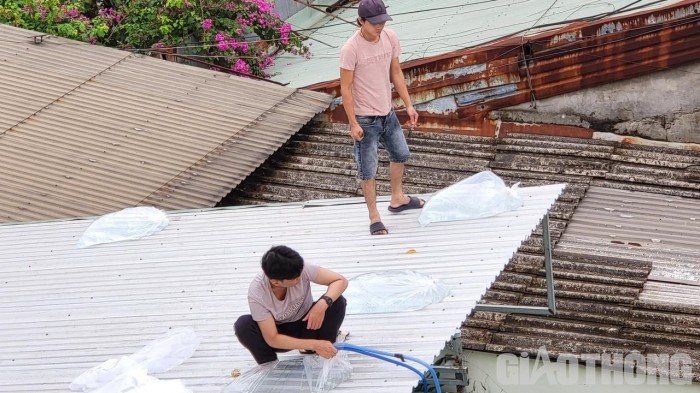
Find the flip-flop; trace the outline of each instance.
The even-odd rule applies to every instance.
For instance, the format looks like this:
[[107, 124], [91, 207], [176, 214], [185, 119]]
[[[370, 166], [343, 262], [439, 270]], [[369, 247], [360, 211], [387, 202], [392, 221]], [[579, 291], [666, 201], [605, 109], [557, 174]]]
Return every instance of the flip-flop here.
[[[423, 207], [425, 202], [418, 198], [417, 197], [409, 196], [410, 200], [408, 203], [395, 207], [390, 206], [389, 205], [388, 210], [393, 213], [398, 213], [406, 210], [413, 209], [419, 209]], [[423, 202], [423, 204], [420, 203]]]
[[[370, 234], [373, 235], [384, 235], [389, 233], [384, 224], [380, 221], [373, 223], [369, 226]], [[386, 233], [378, 233], [382, 231], [386, 231]]]

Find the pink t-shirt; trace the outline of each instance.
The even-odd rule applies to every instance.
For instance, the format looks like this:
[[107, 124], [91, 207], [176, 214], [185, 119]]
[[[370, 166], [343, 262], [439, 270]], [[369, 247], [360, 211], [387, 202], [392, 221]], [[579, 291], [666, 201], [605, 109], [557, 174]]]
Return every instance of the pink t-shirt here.
[[253, 320], [258, 321], [262, 321], [273, 317], [277, 324], [286, 323], [300, 320], [306, 314], [313, 304], [310, 282], [316, 279], [319, 270], [319, 266], [305, 263], [301, 275], [301, 280], [297, 285], [287, 288], [287, 292], [283, 300], [277, 299], [272, 291], [269, 279], [261, 271], [250, 284], [248, 292], [248, 300], [251, 313]]
[[340, 67], [354, 72], [353, 76], [352, 91], [354, 102], [354, 110], [356, 115], [367, 116], [383, 116], [389, 113], [392, 107], [390, 73], [390, 66], [392, 59], [400, 57], [401, 47], [395, 32], [385, 27], [381, 32], [379, 41], [371, 43], [366, 40], [357, 31], [343, 46], [340, 53]]

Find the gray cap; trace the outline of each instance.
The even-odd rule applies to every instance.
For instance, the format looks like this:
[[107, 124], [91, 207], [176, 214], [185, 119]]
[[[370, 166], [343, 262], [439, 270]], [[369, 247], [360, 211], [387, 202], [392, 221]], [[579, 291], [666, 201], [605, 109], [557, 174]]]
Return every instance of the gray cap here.
[[379, 24], [393, 19], [387, 14], [385, 4], [380, 0], [362, 0], [359, 5], [358, 10], [358, 16], [368, 21], [373, 24]]

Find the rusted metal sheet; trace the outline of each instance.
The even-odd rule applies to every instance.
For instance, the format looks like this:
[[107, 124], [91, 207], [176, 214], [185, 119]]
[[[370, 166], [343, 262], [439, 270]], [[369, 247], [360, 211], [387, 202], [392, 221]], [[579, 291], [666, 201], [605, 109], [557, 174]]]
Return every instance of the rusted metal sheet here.
[[[412, 99], [428, 129], [450, 129], [472, 133], [483, 133], [473, 128], [488, 123], [484, 121], [490, 111], [647, 74], [695, 61], [700, 57], [700, 1], [686, 0], [667, 7], [588, 22], [576, 22], [557, 29], [530, 36], [512, 36], [484, 45], [402, 64]], [[338, 80], [315, 85], [311, 88], [340, 96]], [[450, 96], [455, 102], [451, 108], [444, 106], [446, 101], [438, 101], [438, 105], [432, 105], [437, 100], [444, 100]], [[335, 110], [329, 117], [333, 121], [344, 118]], [[402, 108], [403, 103], [395, 96], [396, 107]]]

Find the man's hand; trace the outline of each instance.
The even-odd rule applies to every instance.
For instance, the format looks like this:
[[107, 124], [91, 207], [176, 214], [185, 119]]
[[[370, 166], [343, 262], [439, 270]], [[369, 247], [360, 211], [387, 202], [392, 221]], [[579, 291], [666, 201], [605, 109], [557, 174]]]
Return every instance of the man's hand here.
[[351, 135], [352, 139], [356, 141], [360, 141], [362, 140], [364, 136], [364, 132], [361, 126], [357, 123], [353, 124], [351, 124]]
[[409, 106], [406, 110], [407, 116], [408, 114], [409, 119], [408, 123], [411, 128], [412, 129], [417, 126], [418, 122], [418, 114], [414, 107], [413, 106]]
[[319, 329], [322, 325], [325, 315], [326, 310], [328, 309], [328, 305], [323, 301], [319, 301], [313, 306], [302, 320], [307, 322], [307, 329], [311, 330], [315, 330]]
[[312, 348], [318, 355], [326, 359], [329, 359], [333, 357], [337, 354], [337, 349], [330, 341], [322, 340], [317, 340], [314, 345], [314, 348]]

